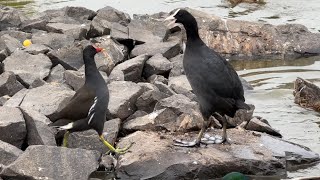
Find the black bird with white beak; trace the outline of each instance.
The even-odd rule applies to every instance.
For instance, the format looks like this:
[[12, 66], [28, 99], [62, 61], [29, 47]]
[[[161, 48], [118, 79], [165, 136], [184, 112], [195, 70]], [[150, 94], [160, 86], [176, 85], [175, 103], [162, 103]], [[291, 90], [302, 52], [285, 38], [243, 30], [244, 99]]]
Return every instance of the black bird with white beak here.
[[[234, 68], [221, 56], [216, 52], [208, 47], [199, 37], [197, 21], [189, 12], [183, 9], [178, 9], [164, 20], [170, 22], [167, 26], [171, 26], [176, 23], [179, 23], [183, 25], [186, 31], [187, 37], [186, 47], [183, 60], [183, 65], [185, 73], [194, 93], [197, 97], [200, 106], [200, 110], [204, 119], [204, 122], [199, 134], [195, 140], [190, 142], [181, 140], [174, 140], [176, 141], [175, 145], [191, 147], [200, 145], [203, 135], [207, 128], [209, 123], [208, 120], [210, 116], [213, 116], [223, 124], [223, 134], [221, 140], [212, 140], [216, 143], [223, 143], [227, 141], [227, 134], [226, 130], [227, 126], [227, 120], [225, 116], [233, 117], [238, 109], [250, 109], [250, 107], [245, 103], [244, 92], [241, 82]], [[207, 137], [206, 140], [210, 141], [212, 137]]]
[[74, 121], [63, 126], [59, 126], [57, 130], [67, 130], [64, 136], [63, 142], [63, 146], [67, 147], [67, 140], [70, 133], [78, 131], [83, 131], [87, 130], [92, 129], [96, 130], [98, 134], [100, 139], [103, 143], [106, 146], [113, 152], [120, 154], [124, 153], [129, 149], [131, 145], [123, 149], [115, 148], [108, 142], [104, 139], [103, 132], [104, 124], [106, 120], [106, 117], [109, 100], [109, 93], [107, 85], [105, 81], [97, 69], [96, 64], [94, 58], [95, 54], [102, 51], [104, 49], [91, 45], [89, 45], [84, 48], [83, 53], [83, 58], [85, 66], [85, 83], [75, 94], [70, 101], [62, 110], [50, 117], [49, 117], [53, 123], [61, 119], [68, 119]]

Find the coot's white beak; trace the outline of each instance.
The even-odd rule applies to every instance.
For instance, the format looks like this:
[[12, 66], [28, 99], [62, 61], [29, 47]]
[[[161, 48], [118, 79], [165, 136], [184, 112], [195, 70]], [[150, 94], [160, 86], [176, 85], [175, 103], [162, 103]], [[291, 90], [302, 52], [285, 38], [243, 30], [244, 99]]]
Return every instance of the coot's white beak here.
[[176, 18], [174, 17], [178, 12], [180, 9], [179, 9], [177, 10], [173, 13], [173, 14], [169, 16], [165, 19], [164, 18], [164, 22], [169, 21], [169, 23], [167, 25], [168, 28], [171, 28], [177, 25], [175, 22], [176, 22]]

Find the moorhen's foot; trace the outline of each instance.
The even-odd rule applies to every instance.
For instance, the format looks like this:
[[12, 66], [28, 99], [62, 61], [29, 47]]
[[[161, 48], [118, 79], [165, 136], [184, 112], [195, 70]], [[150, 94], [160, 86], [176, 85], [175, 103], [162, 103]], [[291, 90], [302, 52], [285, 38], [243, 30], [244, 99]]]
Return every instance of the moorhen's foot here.
[[192, 141], [188, 141], [180, 139], [174, 139], [174, 143], [175, 141], [174, 145], [176, 146], [185, 147], [196, 147], [200, 146], [200, 143], [196, 143], [198, 142], [196, 140]]
[[102, 142], [105, 146], [109, 148], [110, 151], [115, 153], [118, 154], [125, 154], [134, 143], [132, 141], [129, 146], [126, 147], [121, 149], [122, 148], [114, 148], [109, 142], [104, 139], [103, 135], [102, 135], [99, 137]]

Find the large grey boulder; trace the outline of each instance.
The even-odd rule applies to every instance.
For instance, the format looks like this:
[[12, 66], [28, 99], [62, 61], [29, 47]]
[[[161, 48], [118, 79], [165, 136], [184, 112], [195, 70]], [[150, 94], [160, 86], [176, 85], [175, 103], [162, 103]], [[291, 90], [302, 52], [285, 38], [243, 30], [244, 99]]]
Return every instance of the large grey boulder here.
[[104, 19], [110, 22], [118, 22], [124, 24], [128, 24], [130, 21], [131, 20], [129, 15], [114, 8], [109, 6], [105, 6], [107, 7], [102, 8], [97, 11], [97, 17], [103, 18]]
[[31, 89], [28, 92], [25, 96], [20, 106], [23, 108], [30, 108], [34, 110], [38, 111], [46, 116], [52, 115], [62, 108], [68, 102], [74, 94], [75, 92], [61, 85], [56, 85], [46, 84], [46, 85]]
[[153, 89], [147, 90], [145, 91], [137, 98], [136, 105], [138, 109], [149, 113], [153, 111], [155, 106], [157, 102], [164, 98], [168, 97], [165, 93], [161, 92], [157, 87], [153, 85], [154, 86]]
[[126, 81], [130, 81], [137, 82], [142, 79], [141, 78], [142, 73], [144, 65], [148, 57], [146, 54], [144, 54], [128, 60], [116, 66], [113, 70], [114, 71], [122, 71], [124, 75], [124, 80]]
[[19, 107], [23, 100], [25, 96], [29, 91], [29, 89], [26, 89], [24, 88], [22, 89], [13, 96], [7, 101], [5, 102], [4, 106], [11, 107]]
[[95, 15], [96, 17], [97, 13], [95, 11], [88, 9], [84, 7], [80, 7], [66, 6], [68, 7], [64, 7], [63, 9], [65, 13], [63, 14], [74, 19], [82, 23], [83, 22], [87, 22], [87, 20], [92, 20]]
[[170, 72], [169, 77], [178, 76], [186, 73], [184, 73], [183, 64], [183, 57], [184, 55], [182, 54], [180, 54], [176, 56], [170, 59], [169, 59], [172, 63], [172, 68]]
[[[232, 145], [210, 145], [205, 147], [195, 148], [186, 148], [173, 146], [173, 139], [178, 138], [190, 138], [190, 133], [178, 136], [156, 132], [144, 132], [138, 131], [122, 139], [119, 146], [129, 143], [131, 141], [136, 142], [131, 148], [129, 153], [124, 154], [122, 158], [118, 161], [117, 175], [122, 179], [210, 179], [219, 178], [232, 171], [240, 172], [245, 174], [273, 175], [286, 175], [285, 164], [285, 152], [288, 151], [297, 155], [294, 158], [298, 164], [309, 164], [319, 160], [319, 155], [304, 147], [299, 146], [268, 135], [257, 133], [260, 135], [255, 137], [251, 132], [241, 130], [233, 129], [227, 132], [232, 141]], [[192, 138], [196, 138], [196, 133], [192, 133]]]
[[1, 166], [6, 166], [10, 164], [16, 160], [23, 152], [23, 151], [16, 147], [8, 143], [1, 141], [0, 142], [0, 155], [1, 153], [0, 160], [0, 173], [1, 171]]
[[27, 179], [53, 179], [57, 180], [74, 179], [88, 179], [89, 175], [93, 172], [98, 168], [98, 160], [100, 159], [100, 155], [97, 151], [93, 151], [81, 149], [62, 148], [60, 147], [37, 145], [29, 146], [26, 150], [15, 162], [8, 166], [1, 172], [1, 176], [7, 179], [14, 179], [18, 180]]
[[0, 120], [0, 140], [11, 144], [17, 147], [17, 148], [21, 148], [27, 134], [26, 126], [24, 118], [22, 113], [18, 108], [2, 106], [1, 108], [0, 106], [0, 115], [1, 113]]
[[111, 31], [111, 29], [112, 23], [106, 20], [96, 16], [92, 21], [87, 35], [90, 38], [99, 37], [97, 36], [109, 35]]
[[160, 54], [157, 54], [155, 55], [146, 61], [143, 75], [147, 78], [154, 74], [169, 74], [170, 69], [171, 71], [172, 66], [171, 62]]
[[141, 87], [137, 84], [132, 82], [124, 81], [114, 81], [110, 83], [108, 87], [110, 96], [108, 108], [112, 116], [124, 119], [126, 118], [135, 112], [137, 108], [136, 109], [135, 103], [137, 99], [142, 93], [143, 91]]
[[15, 51], [11, 56], [7, 57], [4, 61], [4, 63], [6, 71], [11, 71], [15, 73], [19, 78], [20, 82], [27, 86], [29, 86], [38, 78], [42, 79], [46, 78], [49, 74], [52, 64], [49, 58], [43, 54], [33, 55], [27, 53], [22, 51]]
[[162, 41], [161, 37], [155, 35], [152, 30], [151, 30], [147, 28], [148, 24], [142, 21], [138, 20], [133, 20], [129, 23], [128, 27], [129, 31], [129, 38], [134, 40], [138, 42], [149, 43], [155, 43], [160, 42]]
[[11, 29], [9, 30], [0, 31], [0, 36], [5, 35], [5, 34], [10, 36], [16, 39], [20, 42], [21, 42], [21, 46], [22, 44], [22, 42], [27, 39], [31, 39], [32, 35], [31, 33], [23, 32], [24, 31], [14, 30]]
[[87, 33], [89, 29], [89, 25], [81, 24], [70, 24], [62, 23], [56, 22], [58, 23], [48, 23], [46, 26], [48, 32], [58, 33], [62, 33], [72, 37], [77, 40], [81, 40], [86, 38]]
[[[88, 131], [79, 132], [75, 132], [70, 134], [68, 140], [68, 148], [79, 148], [91, 150], [96, 150], [103, 154], [110, 150], [101, 142], [97, 133], [95, 130], [86, 130]], [[120, 130], [121, 121], [118, 117], [117, 119], [113, 119], [105, 122], [103, 131], [103, 135], [106, 141], [107, 140], [112, 146], [115, 142], [118, 135], [119, 130]]]
[[0, 96], [2, 96], [7, 95], [12, 96], [19, 91], [25, 87], [18, 81], [17, 80], [15, 74], [12, 72], [8, 71], [1, 74], [0, 75]]
[[183, 88], [188, 91], [192, 91], [192, 88], [186, 76], [187, 75], [181, 75], [177, 76], [171, 77], [170, 76], [168, 84], [171, 88], [174, 87], [178, 87], [176, 86]]
[[56, 50], [66, 46], [72, 45], [74, 42], [74, 38], [70, 36], [64, 34], [54, 33], [34, 33], [32, 37], [32, 42], [36, 44], [41, 44], [49, 46], [51, 48]]
[[0, 5], [0, 31], [3, 30], [5, 30], [11, 27], [19, 27], [23, 21], [27, 20], [27, 18], [18, 10], [14, 8], [9, 7]]
[[29, 146], [32, 145], [41, 145], [56, 146], [55, 133], [55, 129], [52, 127], [47, 126], [52, 122], [47, 118], [47, 117], [37, 111], [34, 110], [30, 108], [20, 108], [23, 114], [26, 124], [27, 132], [27, 143]]
[[9, 54], [11, 54], [15, 51], [22, 47], [22, 43], [17, 39], [7, 34], [5, 34], [0, 37], [0, 41], [3, 41], [4, 45], [5, 43], [6, 50], [7, 50]]
[[59, 64], [57, 65], [51, 69], [50, 73], [48, 77], [47, 82], [63, 83], [64, 81], [64, 76], [65, 68], [61, 65]]
[[23, 50], [24, 51], [30, 54], [36, 55], [38, 54], [42, 54], [40, 53], [45, 54], [49, 52], [52, 49], [48, 47], [48, 46], [40, 44], [32, 44], [30, 45]]
[[99, 59], [97, 58], [96, 57], [96, 61], [98, 61], [102, 58], [106, 59], [110, 62], [107, 63], [112, 63], [115, 65], [116, 65], [122, 62], [128, 57], [128, 53], [124, 45], [121, 44], [116, 41], [108, 36], [104, 36], [96, 39], [100, 42], [100, 46], [106, 50], [102, 53], [99, 53]]
[[168, 59], [174, 57], [180, 53], [181, 48], [179, 42], [173, 41], [171, 42], [163, 42], [147, 43], [139, 45], [136, 45], [132, 51], [131, 52], [131, 57], [134, 57], [143, 54], [147, 54], [151, 56], [152, 56], [159, 53], [161, 54]]
[[181, 94], [176, 94], [161, 100], [156, 104], [155, 109], [170, 108], [174, 110], [174, 111], [177, 115], [181, 115], [183, 113], [189, 113], [191, 109], [192, 110], [197, 110], [198, 108], [198, 107], [197, 103], [192, 101], [188, 98], [185, 96]]

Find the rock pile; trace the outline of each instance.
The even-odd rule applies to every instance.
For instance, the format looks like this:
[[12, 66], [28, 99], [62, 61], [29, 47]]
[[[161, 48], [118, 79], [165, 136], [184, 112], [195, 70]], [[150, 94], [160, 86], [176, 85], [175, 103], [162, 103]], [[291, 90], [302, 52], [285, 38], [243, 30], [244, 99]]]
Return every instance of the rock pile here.
[[[180, 36], [184, 33], [178, 29], [173, 30], [171, 36], [161, 20], [166, 14], [162, 13], [151, 15], [135, 15], [132, 20], [127, 14], [110, 7], [102, 8], [96, 12], [82, 7], [67, 7], [56, 10], [49, 10], [30, 20], [17, 10], [8, 7], [0, 6], [0, 66], [0, 100], [0, 179], [80, 179], [97, 178], [96, 171], [115, 171], [118, 177], [138, 179], [153, 178], [216, 178], [235, 170], [248, 174], [269, 175], [282, 175], [286, 168], [285, 152], [289, 151], [296, 155], [290, 160], [297, 164], [319, 161], [319, 156], [308, 149], [282, 140], [271, 135], [281, 137], [281, 134], [272, 128], [267, 121], [259, 117], [252, 117], [254, 106], [250, 112], [238, 111], [236, 118], [228, 118], [229, 128], [240, 127], [230, 130], [231, 145], [214, 145], [198, 148], [189, 148], [173, 147], [173, 137], [190, 137], [194, 135], [193, 130], [199, 130], [202, 120], [198, 107], [197, 100], [184, 74], [182, 64], [183, 50]], [[50, 126], [50, 117], [65, 105], [84, 82], [84, 68], [81, 45], [88, 43], [90, 38], [95, 38], [108, 53], [108, 57], [98, 54], [95, 58], [98, 68], [108, 84], [110, 96], [108, 119], [104, 128], [104, 134], [109, 142], [122, 146], [131, 141], [136, 143], [129, 152], [116, 160], [111, 156], [106, 154], [107, 150], [97, 139], [95, 132], [91, 130], [70, 134], [69, 148], [59, 147], [61, 138], [54, 128]], [[238, 32], [258, 38], [268, 38], [269, 36], [255, 33], [263, 28], [247, 33], [242, 30], [251, 23], [239, 21], [229, 25], [233, 34]], [[197, 18], [207, 18], [211, 23], [202, 25], [201, 32], [217, 32], [213, 27], [218, 28], [218, 33], [229, 34], [213, 21], [213, 16], [201, 14]], [[26, 39], [31, 39], [32, 45], [23, 48], [22, 42]], [[273, 50], [266, 49], [266, 56], [279, 51], [269, 47]], [[309, 35], [301, 26], [300, 35]], [[243, 53], [251, 52], [254, 56], [256, 51], [249, 48]], [[243, 80], [245, 89], [251, 89], [250, 85]], [[214, 129], [207, 133], [220, 133], [220, 129]], [[234, 51], [226, 51], [226, 54], [242, 54]], [[284, 53], [296, 52], [289, 47]], [[214, 126], [220, 128], [220, 123], [216, 122]], [[271, 29], [280, 27], [262, 26]], [[240, 47], [248, 47], [242, 42]], [[316, 35], [309, 34], [315, 40]], [[304, 49], [306, 53], [315, 53]], [[292, 30], [287, 26], [287, 32]], [[220, 52], [225, 49], [217, 48]], [[197, 11], [191, 10], [197, 15]], [[239, 31], [233, 31], [234, 27]], [[222, 39], [226, 36], [218, 36]], [[263, 27], [256, 25], [252, 27]], [[227, 48], [234, 46], [223, 46]]]

